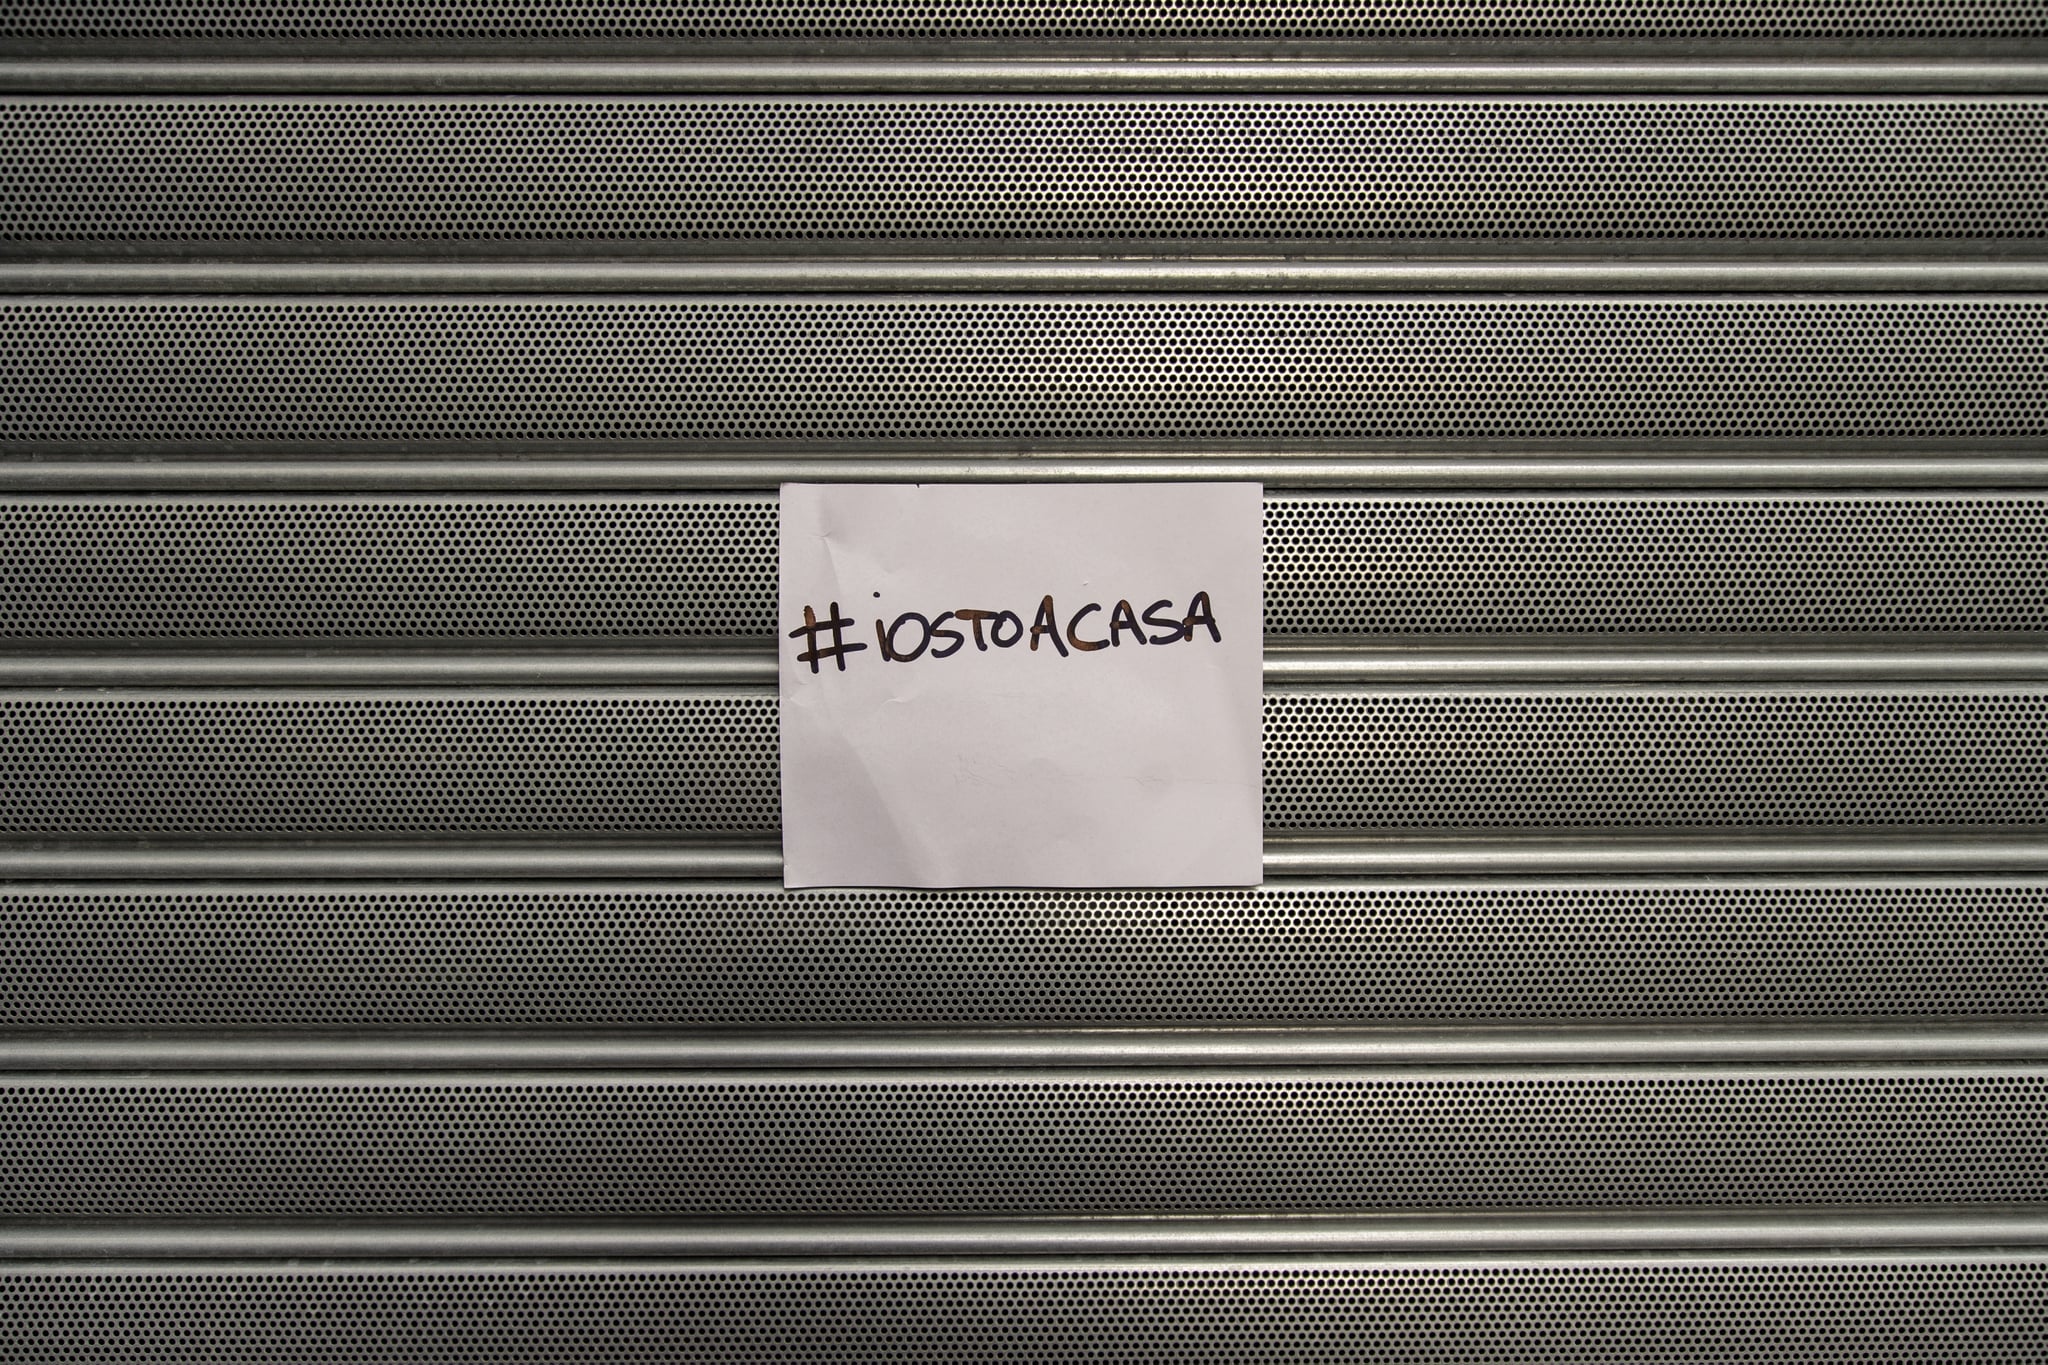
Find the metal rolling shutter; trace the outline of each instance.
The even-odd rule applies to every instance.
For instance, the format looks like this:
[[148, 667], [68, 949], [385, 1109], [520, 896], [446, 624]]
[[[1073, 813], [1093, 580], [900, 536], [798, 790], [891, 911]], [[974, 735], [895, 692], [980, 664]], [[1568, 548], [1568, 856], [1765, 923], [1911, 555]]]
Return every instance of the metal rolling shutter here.
[[[0, 4], [0, 1358], [18, 1362], [1060, 1360], [2035, 1362], [2048, 1355], [2048, 65], [2048, 10], [1997, 0], [1521, 4], [313, 3]], [[826, 479], [1245, 479], [1267, 484], [1267, 882], [1239, 891], [780, 891], [771, 610], [778, 483]]]

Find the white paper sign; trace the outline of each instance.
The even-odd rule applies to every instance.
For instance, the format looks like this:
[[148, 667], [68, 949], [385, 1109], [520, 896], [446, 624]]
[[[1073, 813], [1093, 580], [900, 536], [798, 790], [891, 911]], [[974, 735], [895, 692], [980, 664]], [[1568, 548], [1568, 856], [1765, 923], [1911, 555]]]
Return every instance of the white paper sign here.
[[1262, 507], [1257, 484], [1154, 485], [784, 485], [781, 500], [780, 630], [781, 747], [786, 886], [1195, 886], [1256, 884], [1261, 878]]

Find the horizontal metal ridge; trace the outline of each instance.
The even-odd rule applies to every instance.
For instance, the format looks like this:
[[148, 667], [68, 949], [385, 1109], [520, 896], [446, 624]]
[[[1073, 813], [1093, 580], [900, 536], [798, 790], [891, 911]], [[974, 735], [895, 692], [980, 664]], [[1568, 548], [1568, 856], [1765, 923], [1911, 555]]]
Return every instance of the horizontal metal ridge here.
[[322, 260], [0, 261], [0, 295], [487, 295], [664, 294], [689, 295], [1194, 293], [1525, 294], [1679, 294], [1736, 292], [1815, 294], [2048, 293], [2048, 260], [1947, 257], [1917, 259], [1812, 260], [1502, 259], [1497, 260], [1167, 259], [1022, 260], [1018, 259], [559, 260], [535, 261]]
[[1392, 1256], [1473, 1253], [1578, 1253], [1755, 1249], [1764, 1252], [1902, 1247], [2035, 1247], [2048, 1243], [2048, 1210], [2026, 1206], [2011, 1208], [1798, 1209], [1748, 1212], [1652, 1211], [1592, 1215], [1495, 1213], [1450, 1215], [1025, 1218], [962, 1220], [870, 1220], [507, 1223], [73, 1222], [59, 1224], [0, 1223], [0, 1259], [173, 1258], [296, 1260], [376, 1258], [843, 1258], [1026, 1256]]
[[1131, 1029], [646, 1033], [312, 1033], [300, 1032], [0, 1033], [0, 1072], [169, 1071], [638, 1070], [820, 1068], [1588, 1065], [1623, 1063], [1892, 1062], [2048, 1060], [2048, 1022], [1969, 1023], [1738, 1026], [1714, 1024], [1642, 1027]]
[[[127, 649], [52, 650], [0, 648], [0, 687], [447, 685], [772, 685], [776, 678], [776, 653], [772, 644], [679, 641], [653, 646], [594, 641], [536, 646], [437, 648], [365, 644], [346, 647], [181, 649], [154, 651]], [[2018, 666], [2025, 651], [1986, 651], [1986, 668], [1997, 670]]]
[[1939, 835], [1899, 833], [1696, 834], [1516, 834], [1483, 836], [1268, 832], [1264, 866], [1269, 877], [1434, 875], [1449, 869], [1476, 875], [1798, 873], [2023, 871], [2048, 867], [2048, 838], [2029, 832]]
[[[2048, 644], [2029, 639], [1993, 642], [1936, 638], [1852, 642], [1791, 638], [1704, 637], [1679, 641], [1557, 639], [1534, 645], [1518, 637], [1437, 640], [1267, 637], [1264, 676], [1269, 683], [1358, 682], [1411, 683], [1777, 681], [1935, 681], [2048, 679]], [[776, 679], [777, 651], [769, 644], [679, 641], [653, 646], [594, 640], [537, 646], [439, 648], [365, 643], [346, 645], [196, 648], [0, 646], [0, 687], [587, 685], [771, 685]]]
[[185, 0], [93, 0], [60, 7], [25, 7], [0, 17], [0, 34], [16, 43], [104, 45], [172, 39], [179, 49], [236, 43], [291, 52], [377, 43], [433, 53], [461, 43], [480, 48], [666, 48], [662, 43], [748, 44], [783, 54], [846, 39], [926, 48], [944, 42], [1148, 42], [1152, 50], [1207, 42], [1384, 45], [1435, 43], [1674, 42], [1682, 49], [1714, 43], [1841, 45], [1849, 39], [1865, 50], [1899, 44], [2023, 43], [2044, 27], [2032, 9], [1994, 0], [1919, 0], [1883, 5], [1801, 0], [1766, 8], [1733, 0], [1697, 0], [1682, 6], [1651, 7], [1629, 0], [1560, 3], [1554, 0], [1464, 10], [1411, 2], [1349, 8], [1290, 0], [1252, 10], [1211, 0], [1176, 5], [1079, 3], [1053, 9], [1013, 0], [941, 5], [925, 0], [881, 6], [836, 0], [775, 4], [736, 0], [680, 6], [523, 0], [486, 6], [472, 3], [423, 8], [393, 3], [248, 3], [223, 8]]
[[[1421, 834], [1268, 832], [1264, 868], [1268, 879], [1398, 876], [1649, 875], [2026, 872], [2048, 870], [2048, 834], [2033, 830], [1956, 833], [1860, 830], [1798, 833]], [[779, 840], [773, 838], [671, 839], [656, 841], [338, 841], [0, 841], [0, 880], [215, 880], [720, 879], [779, 878], [781, 871]]]
[[[1503, 637], [1463, 641], [1267, 637], [1264, 674], [1268, 683], [1359, 682], [1471, 683], [1568, 681], [1657, 682], [1755, 681], [1946, 680], [2038, 677], [2048, 670], [2048, 645], [2035, 642], [1830, 642], [1818, 639], [1702, 638], [1683, 640], [1556, 639], [1535, 643]], [[0, 680], [7, 677], [5, 659], [0, 659]]]
[[1944, 93], [2022, 93], [2048, 90], [2048, 63], [2028, 60], [1599, 60], [1431, 61], [1205, 60], [851, 59], [602, 60], [269, 60], [254, 58], [169, 60], [0, 60], [0, 93], [609, 93], [1150, 92], [1419, 93], [1427, 92]]
[[[536, 841], [468, 843], [455, 841], [416, 842], [250, 841], [195, 843], [105, 842], [0, 842], [0, 880], [103, 879], [486, 878], [668, 878], [691, 879], [780, 878], [781, 860], [779, 838], [703, 840], [682, 838], [653, 841], [601, 841], [543, 844]], [[2041, 866], [2048, 867], [2048, 839], [2043, 839]]]
[[[985, 1089], [1016, 1096], [1016, 1113], [1060, 1124], [1076, 1120], [1074, 1109], [1045, 1104], [1048, 1092], [1145, 1094], [1175, 1108], [1190, 1102], [1189, 1090], [1208, 1091], [1234, 1109], [1248, 1093], [1271, 1088], [1291, 1094], [1367, 1090], [1426, 1099], [1471, 1094], [1505, 1112], [1538, 1112], [1532, 1098], [1547, 1092], [1566, 1094], [1558, 1112], [1568, 1121], [1603, 1122], [1601, 1110], [1576, 1098], [1593, 1092], [1656, 1108], [1683, 1109], [1718, 1095], [1770, 1092], [1797, 1106], [1840, 1104], [1839, 1117], [1873, 1121], [1857, 1097], [1893, 1093], [1940, 1099], [1953, 1093], [2031, 1108], [2048, 1082], [2048, 1058], [1875, 1058], [1851, 1056], [1826, 1062], [1765, 1057], [1707, 1063], [1687, 1059], [1527, 1061], [1195, 1061], [1141, 1063], [1105, 1059], [945, 1065], [934, 1059], [892, 1067], [841, 1064], [533, 1069], [400, 1067], [385, 1069], [258, 1066], [232, 1071], [186, 1068], [0, 1069], [0, 1098], [14, 1118], [53, 1096], [107, 1112], [105, 1096], [134, 1096], [190, 1120], [195, 1104], [252, 1125], [269, 1125], [277, 1107], [260, 1103], [263, 1096], [296, 1096], [353, 1109], [378, 1124], [401, 1121], [406, 1097], [431, 1097], [465, 1105], [479, 1097], [506, 1096], [544, 1113], [553, 1097], [605, 1096], [703, 1099], [735, 1122], [777, 1121], [770, 1110], [726, 1101], [751, 1095], [787, 1096], [807, 1111], [841, 1096], [904, 1096], [920, 1107], [913, 1120], [943, 1114], [955, 1095]], [[1433, 1127], [1451, 1123], [1456, 1104], [1405, 1108], [1403, 1117]], [[1937, 1126], [1887, 1135], [1909, 1141], [1968, 1142], [1969, 1132], [1940, 1133]], [[1313, 1105], [1273, 1105], [1270, 1112], [1278, 1124], [1314, 1123]], [[838, 1109], [831, 1119], [864, 1144], [870, 1142], [857, 1109]], [[1991, 1156], [2024, 1155], [2025, 1137], [2017, 1145], [1984, 1141], [1978, 1150]], [[1392, 1131], [1333, 1119], [1324, 1134], [1353, 1129], [1375, 1139]], [[305, 1133], [308, 1142], [328, 1143], [348, 1136], [337, 1128]], [[1769, 1104], [1743, 1108], [1741, 1122], [1765, 1120]], [[1731, 1134], [1726, 1127], [1689, 1135], [1719, 1143]], [[661, 1141], [660, 1123], [634, 1134], [649, 1143]], [[1128, 1138], [1127, 1130], [1099, 1134], [1110, 1141]], [[37, 1115], [48, 1121], [59, 1110], [39, 1106]], [[148, 1141], [133, 1131], [111, 1139]]]
[[1207, 451], [1103, 453], [786, 454], [774, 453], [612, 455], [519, 450], [514, 442], [497, 458], [460, 458], [426, 453], [378, 458], [252, 450], [227, 458], [199, 456], [114, 458], [77, 457], [0, 460], [0, 492], [396, 492], [757, 490], [789, 482], [1258, 481], [1271, 488], [1481, 490], [1510, 489], [1777, 489], [2036, 488], [2048, 486], [2048, 459], [2037, 455], [1752, 453], [1671, 450], [1635, 455], [1578, 451], [1473, 454]]

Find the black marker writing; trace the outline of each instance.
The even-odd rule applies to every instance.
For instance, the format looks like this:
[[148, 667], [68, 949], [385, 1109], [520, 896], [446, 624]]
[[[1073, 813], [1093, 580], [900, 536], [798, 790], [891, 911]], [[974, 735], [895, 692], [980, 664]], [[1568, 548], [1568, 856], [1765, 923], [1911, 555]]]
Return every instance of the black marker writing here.
[[[874, 620], [877, 652], [885, 663], [909, 663], [923, 658], [944, 659], [966, 647], [968, 632], [948, 627], [952, 621], [969, 626], [977, 652], [1012, 649], [1029, 637], [1029, 652], [1037, 652], [1042, 641], [1050, 640], [1056, 655], [1066, 658], [1125, 646], [1156, 646], [1195, 642], [1200, 628], [1214, 644], [1223, 642], [1210, 594], [1200, 590], [1191, 596], [1184, 614], [1175, 616], [1173, 599], [1155, 600], [1140, 614], [1129, 599], [1117, 600], [1112, 607], [1090, 601], [1063, 618], [1052, 595], [1043, 596], [1028, 628], [1019, 613], [981, 608], [958, 608], [930, 617], [916, 611]], [[856, 623], [841, 616], [838, 602], [832, 602], [828, 619], [820, 622], [811, 606], [803, 607], [804, 625], [787, 632], [809, 646], [796, 657], [818, 674], [821, 660], [834, 659], [840, 672], [847, 671], [846, 655], [869, 648], [865, 644], [845, 640], [843, 631]], [[1106, 637], [1085, 638], [1081, 632], [1085, 620], [1106, 612]], [[830, 644], [820, 643], [824, 633], [830, 632]], [[1157, 631], [1147, 636], [1146, 625]]]
[[[1100, 604], [1090, 603], [1080, 609], [1070, 620], [1067, 627], [1067, 641], [1074, 649], [1085, 652], [1090, 652], [1108, 647], [1108, 640], [1084, 640], [1077, 633], [1080, 622], [1086, 616], [1101, 610]], [[1046, 601], [1050, 605], [1051, 599]]]
[[[878, 637], [881, 641], [884, 657], [891, 661], [912, 661], [924, 654], [930, 642], [932, 634], [932, 623], [922, 615], [911, 611], [898, 616], [885, 633], [878, 618], [877, 623]], [[917, 623], [921, 631], [915, 648], [907, 651], [897, 647], [897, 635], [907, 623], [913, 621]]]
[[986, 652], [989, 646], [983, 635], [982, 622], [992, 617], [996, 613], [979, 609], [962, 608], [952, 613], [956, 618], [970, 623], [976, 648], [982, 652]]
[[1171, 599], [1163, 599], [1150, 605], [1144, 612], [1143, 620], [1146, 625], [1165, 629], [1167, 633], [1150, 637], [1151, 644], [1168, 644], [1182, 639], [1185, 634], [1183, 623], [1171, 617], [1162, 617], [1156, 614], [1163, 608], [1172, 608]]
[[964, 648], [965, 638], [959, 631], [945, 628], [945, 623], [955, 617], [956, 613], [946, 612], [941, 614], [932, 622], [931, 639], [948, 639], [952, 642], [948, 648], [932, 648], [932, 658], [946, 658]]
[[1058, 653], [1065, 658], [1069, 652], [1061, 639], [1053, 596], [1047, 595], [1042, 600], [1030, 631], [1030, 650], [1037, 651], [1042, 637], [1049, 637]]
[[[852, 619], [840, 617], [840, 605], [835, 601], [830, 604], [830, 620], [819, 622], [811, 606], [804, 606], [804, 625], [788, 632], [791, 638], [803, 637], [809, 647], [797, 656], [799, 662], [809, 663], [813, 674], [820, 672], [819, 660], [829, 658], [835, 660], [839, 671], [846, 671], [846, 655], [867, 649], [865, 644], [845, 641], [843, 631], [856, 623]], [[829, 647], [820, 648], [819, 635], [822, 630], [831, 630], [832, 642]]]
[[1135, 643], [1146, 644], [1146, 637], [1141, 629], [1132, 606], [1128, 600], [1120, 600], [1111, 613], [1109, 625], [1111, 645], [1121, 647], [1120, 632], [1127, 629], [1131, 634]]

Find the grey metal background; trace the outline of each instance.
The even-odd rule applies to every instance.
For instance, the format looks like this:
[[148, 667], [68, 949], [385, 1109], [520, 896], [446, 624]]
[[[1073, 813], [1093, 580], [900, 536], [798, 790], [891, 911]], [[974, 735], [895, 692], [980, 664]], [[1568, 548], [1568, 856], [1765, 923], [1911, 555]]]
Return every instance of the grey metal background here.
[[[15, 778], [0, 794], [0, 835], [315, 834], [716, 834], [780, 829], [775, 693], [765, 688], [476, 688], [461, 689], [12, 689], [0, 694], [0, 732]], [[1265, 819], [1270, 829], [1331, 828], [2032, 825], [2048, 822], [2048, 685], [1979, 683], [1817, 687], [1372, 689], [1334, 686], [1269, 688], [1265, 701]]]
[[1332, 1213], [1356, 1211], [2040, 1203], [2048, 1196], [2048, 1064], [1930, 1066], [1359, 1070], [1240, 1069], [707, 1072], [699, 1075], [498, 1073], [13, 1077], [0, 1082], [3, 1126], [38, 1157], [0, 1178], [0, 1215], [16, 1218], [617, 1218]]
[[0, 449], [188, 447], [248, 443], [485, 449], [508, 442], [834, 445], [971, 442], [1117, 445], [1439, 441], [1461, 448], [1514, 441], [2028, 443], [2048, 434], [2048, 299], [2026, 296], [1916, 298], [1045, 298], [973, 297], [617, 299], [10, 299], [0, 303], [0, 346], [14, 358], [14, 379], [0, 395]]
[[2037, 1252], [1987, 1251], [1959, 1254], [1300, 1260], [1253, 1266], [1197, 1260], [1127, 1263], [978, 1260], [762, 1263], [221, 1265], [183, 1263], [0, 1269], [0, 1344], [25, 1363], [95, 1360], [246, 1362], [484, 1357], [504, 1361], [1053, 1361], [1093, 1356], [1138, 1361], [1283, 1359], [1598, 1362], [1764, 1358], [1808, 1365], [1885, 1352], [2017, 1364], [2035, 1359], [2045, 1270]]
[[[0, 1356], [12, 1361], [1376, 1360], [1414, 1363], [2048, 1358], [2048, 460], [2048, 15], [2010, 2], [1192, 6], [188, 4], [0, 6]], [[1266, 484], [1267, 883], [1228, 891], [780, 891], [772, 605], [778, 482], [1253, 479]]]
[[2039, 876], [1864, 877], [1270, 881], [1260, 889], [1160, 892], [782, 892], [765, 883], [584, 882], [238, 886], [0, 884], [0, 954], [16, 968], [0, 1024], [12, 1029], [631, 1028], [663, 1029], [1200, 1025], [1513, 1020], [1559, 1022], [2001, 1017], [2048, 1015], [2048, 881]]
[[2038, 149], [2048, 134], [2048, 103], [2038, 99], [1358, 99], [840, 97], [828, 99], [412, 98], [48, 99], [0, 102], [0, 140], [10, 145], [19, 195], [0, 212], [0, 242], [15, 244], [265, 243], [580, 244], [619, 249], [641, 241], [1111, 240], [1401, 239], [2039, 239], [2048, 228]]

